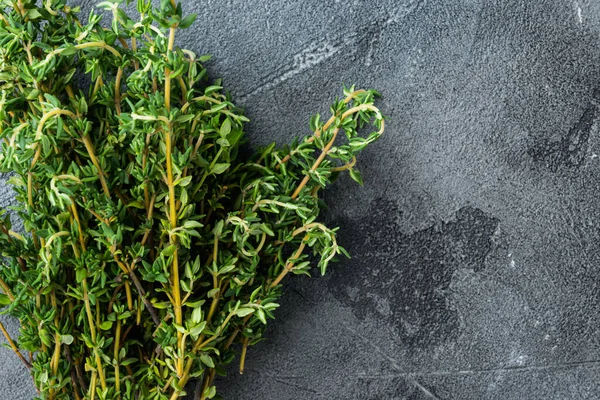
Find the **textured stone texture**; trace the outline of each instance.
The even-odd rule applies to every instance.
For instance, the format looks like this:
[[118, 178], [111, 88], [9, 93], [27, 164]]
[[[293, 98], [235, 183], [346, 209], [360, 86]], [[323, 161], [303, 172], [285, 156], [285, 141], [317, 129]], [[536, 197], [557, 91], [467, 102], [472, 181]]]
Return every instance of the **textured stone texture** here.
[[[325, 217], [329, 223], [341, 225], [340, 241], [353, 255], [353, 259], [334, 265], [328, 277], [288, 280], [287, 295], [268, 333], [268, 340], [250, 349], [245, 375], [233, 374], [217, 382], [227, 399], [301, 400], [306, 399], [600, 399], [600, 249], [599, 216], [600, 138], [598, 134], [600, 111], [600, 2], [589, 0], [476, 0], [278, 1], [188, 1], [184, 8], [200, 13], [196, 25], [178, 36], [178, 43], [200, 53], [212, 53], [211, 75], [220, 76], [252, 120], [247, 129], [253, 144], [284, 143], [308, 131], [308, 117], [315, 112], [326, 113], [332, 96], [341, 95], [341, 83], [377, 88], [385, 95], [379, 106], [389, 117], [385, 136], [359, 159], [366, 185], [360, 188], [344, 177], [324, 194], [331, 206]], [[3, 352], [0, 367], [0, 399], [31, 399], [30, 380], [9, 350]], [[0, 202], [8, 199], [0, 189]]]

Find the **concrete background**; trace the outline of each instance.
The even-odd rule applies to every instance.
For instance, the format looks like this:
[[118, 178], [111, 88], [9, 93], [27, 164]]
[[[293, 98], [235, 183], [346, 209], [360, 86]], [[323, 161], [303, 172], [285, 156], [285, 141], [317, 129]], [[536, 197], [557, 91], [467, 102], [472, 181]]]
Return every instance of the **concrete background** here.
[[[341, 95], [341, 83], [376, 88], [385, 96], [378, 105], [389, 118], [385, 135], [358, 160], [366, 183], [363, 188], [344, 178], [326, 192], [328, 223], [341, 225], [340, 241], [354, 257], [333, 266], [328, 276], [288, 281], [287, 294], [265, 341], [249, 350], [245, 375], [233, 374], [217, 382], [226, 399], [246, 400], [361, 399], [600, 399], [600, 238], [599, 227], [600, 138], [597, 131], [600, 114], [600, 2], [589, 0], [447, 0], [281, 1], [206, 0], [186, 3], [186, 10], [200, 13], [196, 25], [178, 36], [178, 45], [215, 56], [209, 67], [214, 78], [220, 76], [252, 120], [247, 129], [253, 144], [283, 143], [298, 135], [308, 134], [308, 117], [317, 111], [326, 114], [331, 98]], [[9, 350], [0, 354], [0, 399], [29, 399], [32, 395], [30, 380]], [[0, 190], [0, 201], [8, 201], [10, 195]]]

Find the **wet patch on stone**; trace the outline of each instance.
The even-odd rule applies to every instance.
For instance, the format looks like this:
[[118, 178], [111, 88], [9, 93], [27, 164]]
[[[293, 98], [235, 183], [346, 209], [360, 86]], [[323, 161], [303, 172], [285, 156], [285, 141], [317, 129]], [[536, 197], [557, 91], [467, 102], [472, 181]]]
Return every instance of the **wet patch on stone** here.
[[600, 116], [600, 89], [596, 89], [590, 103], [577, 123], [569, 130], [568, 134], [558, 141], [541, 140], [528, 149], [527, 153], [535, 161], [543, 164], [554, 173], [562, 166], [577, 169], [584, 163], [586, 156], [590, 135], [597, 130], [598, 117]]
[[454, 273], [459, 267], [479, 271], [486, 266], [486, 257], [493, 247], [493, 236], [500, 220], [476, 208], [468, 206], [458, 210], [449, 222], [438, 222], [427, 228], [410, 234], [403, 233], [396, 219], [400, 212], [392, 201], [379, 199], [373, 202], [363, 218], [356, 220], [338, 220], [333, 223], [342, 227], [339, 232], [339, 243], [351, 250], [352, 258], [330, 268], [332, 273], [328, 281], [330, 291], [341, 301], [350, 306], [358, 317], [374, 316], [393, 327], [403, 342], [415, 346], [437, 345], [458, 335], [459, 323], [458, 314], [447, 299], [447, 291]]

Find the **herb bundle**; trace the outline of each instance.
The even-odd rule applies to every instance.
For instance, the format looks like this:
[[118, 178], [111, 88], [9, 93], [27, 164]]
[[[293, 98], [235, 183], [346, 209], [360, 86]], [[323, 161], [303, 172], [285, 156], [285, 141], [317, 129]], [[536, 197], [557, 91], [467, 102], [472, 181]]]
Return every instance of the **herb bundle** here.
[[[0, 326], [10, 346], [30, 369], [42, 399], [175, 399], [186, 394], [184, 389], [190, 379], [197, 379], [200, 399], [217, 397], [214, 379], [239, 355], [242, 372], [247, 348], [260, 340], [282, 293], [282, 281], [288, 273], [308, 275], [314, 261], [324, 274], [329, 262], [346, 251], [337, 244], [335, 231], [317, 221], [320, 208], [318, 192], [345, 170], [361, 184], [355, 156], [382, 134], [385, 121], [373, 103], [376, 91], [344, 89], [344, 98], [331, 105], [331, 117], [323, 122], [317, 114], [309, 121], [313, 134], [280, 148], [270, 144], [247, 157], [238, 156], [246, 118], [223, 91], [220, 81], [206, 82], [205, 58], [175, 46], [176, 30], [191, 26], [195, 17], [182, 15], [181, 4], [165, 0], [156, 9], [147, 0], [137, 0], [138, 19], [133, 20], [114, 2], [103, 2], [98, 6], [113, 13], [110, 29], [100, 25], [100, 16], [92, 12], [84, 25], [64, 0], [0, 0], [0, 169], [10, 173], [19, 206], [11, 208], [22, 219], [25, 233], [13, 231], [7, 210], [0, 213], [0, 301], [4, 313], [18, 318], [22, 328], [17, 342]], [[361, 138], [357, 130], [371, 123], [377, 131]], [[336, 144], [343, 132], [348, 140]]]

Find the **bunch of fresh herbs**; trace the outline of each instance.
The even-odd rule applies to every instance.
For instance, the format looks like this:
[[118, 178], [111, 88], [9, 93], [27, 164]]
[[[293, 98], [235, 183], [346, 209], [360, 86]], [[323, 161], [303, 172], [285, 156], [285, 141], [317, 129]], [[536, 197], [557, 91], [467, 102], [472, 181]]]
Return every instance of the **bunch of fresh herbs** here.
[[[99, 14], [91, 13], [86, 24], [64, 0], [0, 0], [0, 168], [10, 173], [19, 206], [12, 208], [24, 223], [24, 230], [13, 231], [9, 214], [5, 210], [0, 217], [0, 300], [4, 312], [19, 319], [22, 328], [17, 342], [0, 325], [9, 345], [30, 369], [41, 399], [174, 399], [185, 395], [184, 387], [190, 378], [199, 381], [199, 398], [215, 398], [214, 378], [239, 354], [242, 371], [248, 346], [259, 342], [282, 294], [282, 280], [288, 273], [309, 275], [313, 260], [324, 274], [329, 262], [345, 250], [337, 244], [335, 231], [317, 221], [320, 208], [319, 191], [345, 170], [360, 183], [355, 156], [381, 135], [385, 121], [374, 103], [375, 91], [344, 89], [344, 98], [334, 103], [327, 122], [317, 115], [309, 122], [313, 134], [280, 148], [273, 144], [245, 158], [238, 154], [247, 120], [224, 92], [220, 82], [207, 83], [204, 63], [208, 58], [174, 46], [176, 30], [191, 26], [195, 16], [182, 16], [181, 4], [164, 0], [157, 9], [147, 0], [137, 0], [138, 19], [133, 20], [114, 2], [103, 2], [98, 6], [113, 13], [110, 28], [101, 26]], [[356, 131], [365, 124], [374, 124], [377, 131], [361, 138]], [[335, 144], [342, 131], [348, 140]]]

